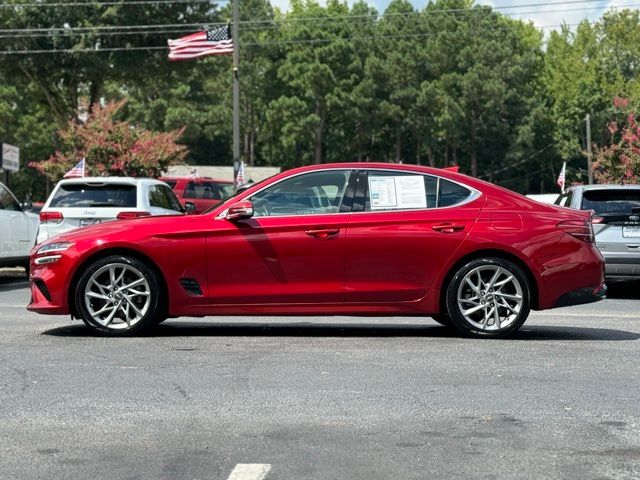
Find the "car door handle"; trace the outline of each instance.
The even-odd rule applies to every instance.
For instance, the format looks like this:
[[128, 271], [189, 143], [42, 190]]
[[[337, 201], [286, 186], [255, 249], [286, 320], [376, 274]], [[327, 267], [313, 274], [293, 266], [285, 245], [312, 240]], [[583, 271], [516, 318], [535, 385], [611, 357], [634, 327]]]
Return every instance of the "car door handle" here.
[[318, 229], [314, 230], [305, 230], [305, 233], [309, 236], [315, 237], [316, 238], [325, 239], [330, 237], [339, 233], [340, 229]]
[[432, 228], [434, 230], [443, 233], [453, 233], [457, 231], [461, 231], [464, 230], [465, 226], [463, 225], [456, 224], [450, 223], [442, 223], [444, 224], [433, 225]]

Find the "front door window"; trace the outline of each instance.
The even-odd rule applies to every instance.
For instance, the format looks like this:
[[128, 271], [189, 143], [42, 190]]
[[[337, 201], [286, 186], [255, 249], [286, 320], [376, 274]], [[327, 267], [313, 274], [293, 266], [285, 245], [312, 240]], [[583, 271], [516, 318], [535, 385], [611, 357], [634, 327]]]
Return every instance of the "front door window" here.
[[275, 216], [310, 215], [337, 213], [341, 211], [342, 202], [349, 178], [349, 171], [324, 171], [299, 175], [280, 182], [257, 193], [250, 198], [254, 207], [254, 215], [258, 217]]

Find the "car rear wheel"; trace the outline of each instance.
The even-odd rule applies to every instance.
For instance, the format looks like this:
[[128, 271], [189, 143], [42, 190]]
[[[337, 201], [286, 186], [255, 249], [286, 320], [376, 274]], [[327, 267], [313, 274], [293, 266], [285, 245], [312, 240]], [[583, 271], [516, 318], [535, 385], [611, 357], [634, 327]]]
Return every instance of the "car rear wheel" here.
[[456, 272], [447, 288], [446, 301], [449, 317], [456, 328], [465, 336], [499, 338], [508, 336], [522, 326], [530, 313], [530, 285], [526, 276], [519, 267], [512, 262], [501, 258], [481, 258], [469, 262]]
[[156, 324], [161, 317], [160, 283], [155, 272], [144, 263], [134, 258], [123, 256], [111, 256], [97, 261], [88, 267], [80, 279], [76, 291], [76, 308], [85, 324], [95, 331], [106, 335], [123, 336], [138, 333]]

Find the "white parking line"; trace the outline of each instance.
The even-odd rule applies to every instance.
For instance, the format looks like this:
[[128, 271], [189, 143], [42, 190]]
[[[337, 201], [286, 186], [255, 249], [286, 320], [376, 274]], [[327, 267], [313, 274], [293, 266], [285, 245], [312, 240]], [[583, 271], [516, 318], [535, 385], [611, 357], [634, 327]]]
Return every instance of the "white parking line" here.
[[557, 317], [575, 317], [598, 318], [629, 318], [640, 319], [640, 315], [634, 314], [627, 314], [605, 313], [581, 313], [577, 312], [573, 313], [565, 312], [557, 312], [553, 313], [547, 312], [532, 312], [531, 315], [534, 316]]
[[263, 480], [271, 469], [271, 464], [237, 464], [228, 478], [228, 480]]

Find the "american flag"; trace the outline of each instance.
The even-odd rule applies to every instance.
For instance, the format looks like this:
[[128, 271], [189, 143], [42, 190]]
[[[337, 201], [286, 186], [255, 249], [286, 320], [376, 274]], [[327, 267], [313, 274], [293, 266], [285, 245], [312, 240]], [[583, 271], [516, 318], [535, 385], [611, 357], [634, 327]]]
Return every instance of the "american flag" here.
[[64, 178], [71, 178], [84, 177], [85, 175], [85, 158], [84, 158], [79, 162], [70, 170], [64, 175]]
[[169, 50], [170, 48], [169, 60], [186, 60], [211, 55], [223, 55], [233, 53], [233, 42], [231, 36], [230, 26], [227, 25], [213, 30], [208, 29], [174, 40], [168, 40]]
[[240, 188], [242, 186], [246, 183], [244, 162], [241, 162], [236, 176], [236, 188]]
[[563, 165], [557, 180], [558, 187], [559, 185], [561, 189], [561, 193], [565, 194], [564, 193], [565, 189], [565, 184], [566, 166], [566, 162], [563, 162]]

